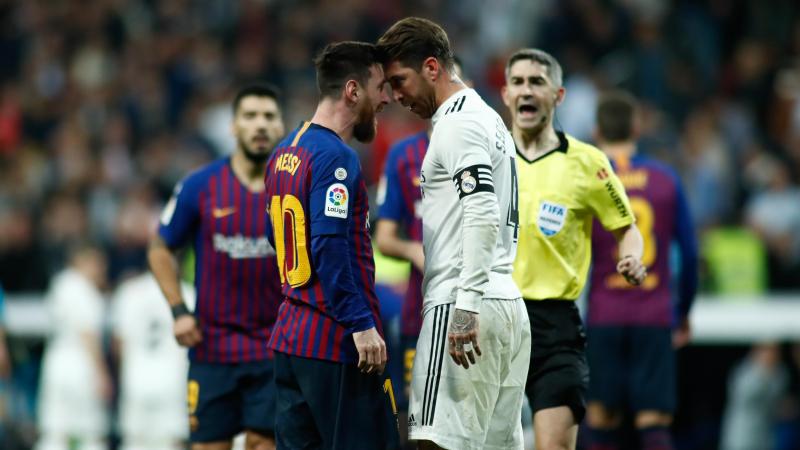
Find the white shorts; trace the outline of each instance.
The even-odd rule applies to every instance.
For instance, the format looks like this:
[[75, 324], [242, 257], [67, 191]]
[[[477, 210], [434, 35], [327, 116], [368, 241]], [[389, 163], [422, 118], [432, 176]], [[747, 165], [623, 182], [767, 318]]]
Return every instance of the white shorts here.
[[447, 329], [452, 316], [453, 304], [435, 306], [425, 313], [414, 360], [408, 421], [410, 440], [430, 440], [442, 448], [463, 450], [476, 449], [523, 449], [521, 414], [531, 349], [531, 339], [528, 315], [522, 299], [510, 300], [483, 299], [479, 316], [479, 343], [482, 353], [475, 364], [466, 369], [454, 363], [448, 352]]

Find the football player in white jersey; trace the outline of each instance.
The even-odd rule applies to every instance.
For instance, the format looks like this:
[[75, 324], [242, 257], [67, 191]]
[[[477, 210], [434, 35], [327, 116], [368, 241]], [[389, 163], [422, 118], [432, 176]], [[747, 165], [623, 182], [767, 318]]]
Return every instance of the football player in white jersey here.
[[[530, 330], [526, 311], [519, 291], [511, 278], [518, 228], [517, 191], [514, 143], [500, 116], [454, 74], [452, 53], [446, 33], [440, 26], [426, 19], [406, 18], [394, 24], [377, 42], [384, 57], [384, 69], [395, 99], [421, 117], [432, 120], [433, 130], [421, 172], [423, 239], [425, 262], [423, 288], [423, 321], [414, 364], [408, 422], [410, 439], [419, 441], [420, 448], [477, 449], [501, 449], [522, 448], [521, 408], [530, 352]], [[443, 355], [446, 346], [450, 357]]]
[[112, 390], [112, 381], [103, 357], [102, 342], [105, 301], [100, 291], [101, 286], [105, 284], [106, 260], [99, 248], [89, 244], [80, 243], [70, 250], [69, 266], [56, 275], [51, 283], [46, 300], [52, 328], [43, 357], [38, 412], [39, 438], [35, 446], [35, 450], [66, 450], [76, 445], [85, 450], [99, 450], [107, 448], [107, 438], [109, 421], [108, 408]]
[[[172, 333], [173, 318], [154, 278], [150, 273], [145, 273], [125, 281], [118, 287], [112, 300], [112, 325], [120, 350], [120, 414], [119, 418], [124, 450], [166, 450], [184, 448], [189, 428], [186, 400], [188, 363], [185, 348], [179, 346]], [[182, 284], [183, 296], [190, 308], [194, 308], [194, 295], [190, 286]]]

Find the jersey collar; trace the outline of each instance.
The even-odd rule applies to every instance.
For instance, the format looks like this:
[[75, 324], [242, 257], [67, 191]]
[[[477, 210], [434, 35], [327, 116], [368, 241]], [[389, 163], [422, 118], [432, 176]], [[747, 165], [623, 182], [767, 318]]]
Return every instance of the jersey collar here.
[[566, 154], [568, 150], [569, 144], [567, 137], [563, 131], [555, 131], [559, 141], [559, 145], [555, 148], [551, 150], [539, 157], [534, 160], [530, 160], [520, 151], [515, 142], [515, 147], [518, 157], [530, 164], [537, 162], [549, 156], [554, 153], [559, 152]]

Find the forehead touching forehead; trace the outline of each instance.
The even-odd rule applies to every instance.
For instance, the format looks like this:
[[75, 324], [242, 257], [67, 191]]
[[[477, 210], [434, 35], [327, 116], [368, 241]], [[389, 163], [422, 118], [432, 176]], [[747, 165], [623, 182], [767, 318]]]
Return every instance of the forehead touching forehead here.
[[507, 82], [513, 76], [531, 76], [542, 75], [553, 85], [557, 87], [562, 87], [562, 70], [560, 65], [557, 60], [548, 53], [538, 49], [521, 49], [514, 53], [509, 59], [506, 65], [506, 76]]

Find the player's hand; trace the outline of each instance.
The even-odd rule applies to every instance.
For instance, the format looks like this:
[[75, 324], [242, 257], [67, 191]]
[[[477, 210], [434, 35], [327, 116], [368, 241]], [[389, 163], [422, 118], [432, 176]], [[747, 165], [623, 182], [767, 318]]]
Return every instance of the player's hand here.
[[455, 363], [468, 369], [470, 364], [476, 364], [476, 356], [482, 355], [478, 342], [479, 326], [478, 314], [468, 311], [454, 308], [453, 317], [448, 328], [449, 353]]
[[175, 338], [180, 345], [186, 347], [193, 347], [202, 341], [202, 334], [197, 325], [197, 322], [194, 316], [190, 314], [185, 314], [176, 318], [173, 325], [173, 330]]
[[672, 335], [673, 348], [677, 349], [681, 348], [685, 346], [690, 342], [691, 338], [691, 328], [690, 323], [688, 317], [682, 319], [678, 326], [673, 330]]
[[353, 333], [353, 339], [359, 355], [358, 368], [365, 373], [375, 373], [382, 374], [388, 359], [386, 345], [374, 326], [372, 328], [359, 332]]
[[622, 258], [618, 263], [616, 267], [617, 272], [624, 277], [629, 284], [638, 286], [643, 282], [647, 275], [646, 268], [638, 258], [629, 255]]

